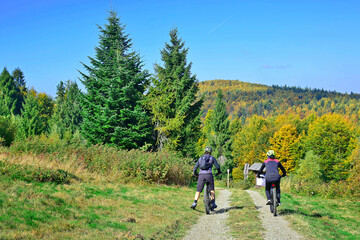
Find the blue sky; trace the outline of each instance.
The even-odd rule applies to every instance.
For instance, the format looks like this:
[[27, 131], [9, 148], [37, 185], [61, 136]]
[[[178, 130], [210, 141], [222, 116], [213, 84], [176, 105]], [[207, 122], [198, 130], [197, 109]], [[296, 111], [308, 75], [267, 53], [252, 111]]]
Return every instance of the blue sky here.
[[333, 91], [360, 93], [360, 1], [306, 0], [289, 0], [285, 1], [267, 0], [214, 1], [210, 0], [187, 1], [103, 0], [0, 0], [0, 63], [1, 71], [5, 66], [11, 73], [17, 66], [24, 72], [27, 85], [55, 97], [56, 87], [60, 81], [70, 80], [79, 82], [79, 71], [84, 71], [80, 62], [88, 63], [88, 56], [95, 56], [94, 48], [98, 43], [99, 30], [96, 25], [105, 26], [108, 10], [112, 8], [118, 12], [122, 23], [126, 25], [125, 31], [133, 39], [133, 49], [140, 53], [146, 69], [153, 73], [153, 63], [161, 64], [160, 51], [169, 40], [170, 28], [177, 27], [185, 44], [189, 49], [188, 60], [192, 62], [192, 71], [200, 81], [216, 79], [227, 79], [271, 85], [317, 88]]

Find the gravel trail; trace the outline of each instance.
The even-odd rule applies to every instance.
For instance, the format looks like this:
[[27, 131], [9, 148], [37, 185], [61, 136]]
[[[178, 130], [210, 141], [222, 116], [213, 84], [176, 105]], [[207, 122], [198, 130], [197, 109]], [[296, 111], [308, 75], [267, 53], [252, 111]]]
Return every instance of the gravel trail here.
[[[199, 239], [220, 240], [229, 240], [233, 239], [229, 233], [230, 229], [226, 225], [226, 220], [228, 216], [228, 212], [231, 208], [229, 200], [231, 193], [228, 189], [216, 189], [216, 199], [217, 209], [206, 216], [204, 209], [203, 204], [198, 204], [201, 206], [197, 206], [196, 210], [205, 213], [200, 218], [196, 224], [189, 230], [184, 240], [195, 240]], [[203, 201], [202, 196], [198, 201]]]
[[255, 203], [256, 207], [260, 213], [260, 219], [262, 220], [262, 224], [265, 229], [265, 233], [264, 238], [266, 240], [284, 240], [282, 239], [290, 240], [294, 240], [303, 239], [301, 235], [300, 235], [289, 227], [289, 223], [281, 216], [274, 217], [270, 212], [269, 207], [265, 203], [265, 198], [261, 196], [258, 192], [250, 190], [246, 190], [250, 195]]

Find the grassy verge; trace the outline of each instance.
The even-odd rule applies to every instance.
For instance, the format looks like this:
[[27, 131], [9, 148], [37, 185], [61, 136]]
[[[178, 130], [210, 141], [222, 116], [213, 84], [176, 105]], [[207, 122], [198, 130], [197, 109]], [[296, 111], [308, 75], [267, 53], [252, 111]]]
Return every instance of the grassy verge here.
[[261, 221], [259, 217], [259, 214], [249, 194], [244, 191], [240, 189], [231, 189], [232, 194], [231, 197], [231, 208], [229, 211], [229, 217], [227, 221], [227, 225], [230, 226], [232, 236], [237, 239], [252, 240], [258, 240], [262, 239], [262, 233], [264, 230], [261, 224]]
[[[344, 198], [330, 199], [317, 196], [306, 196], [293, 193], [288, 187], [288, 183], [285, 178], [281, 184], [282, 186], [282, 204], [279, 208], [279, 215], [284, 216], [291, 224], [293, 229], [297, 230], [301, 234], [307, 239], [325, 239], [342, 239], [355, 240], [360, 239], [360, 203], [359, 199], [352, 199]], [[264, 188], [255, 190], [260, 192], [265, 197]]]
[[107, 182], [87, 183], [75, 183], [68, 185], [61, 185], [50, 183], [31, 183], [23, 181], [15, 181], [6, 176], [0, 176], [0, 239], [178, 239], [184, 236], [186, 229], [195, 222], [201, 214], [188, 208], [189, 202], [183, 199], [193, 199], [193, 189], [182, 187], [176, 187], [156, 185], [133, 186]]
[[308, 239], [354, 239], [352, 240], [360, 239], [360, 200], [336, 199], [326, 199], [318, 197], [301, 196], [288, 193], [282, 193], [283, 204], [280, 208], [280, 215], [284, 215], [300, 233]]
[[[202, 214], [189, 208], [194, 195], [195, 189], [187, 187], [147, 184], [140, 181], [125, 184], [123, 180], [114, 175], [105, 176], [87, 169], [81, 162], [73, 161], [54, 161], [43, 155], [26, 155], [20, 156], [0, 155], [2, 174], [0, 174], [0, 239], [180, 239], [185, 235], [186, 231]], [[65, 181], [54, 181], [63, 178], [58, 169], [64, 170], [76, 179], [71, 177]]]

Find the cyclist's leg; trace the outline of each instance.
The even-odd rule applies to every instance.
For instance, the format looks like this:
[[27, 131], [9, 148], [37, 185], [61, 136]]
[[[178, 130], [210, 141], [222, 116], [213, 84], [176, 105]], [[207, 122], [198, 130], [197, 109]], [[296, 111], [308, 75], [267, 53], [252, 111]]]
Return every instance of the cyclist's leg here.
[[205, 181], [204, 180], [203, 175], [199, 175], [197, 185], [197, 191], [196, 191], [193, 204], [191, 206], [192, 210], [193, 208], [194, 210], [197, 205], [197, 202], [200, 197], [200, 194], [203, 190]]
[[267, 199], [267, 200], [271, 200], [270, 197], [271, 199], [270, 195], [270, 191], [272, 182], [268, 181], [266, 181], [265, 184], [265, 191]]
[[215, 203], [215, 192], [214, 179], [212, 174], [207, 175], [208, 185], [210, 192], [211, 203], [213, 208], [217, 208], [217, 205]]
[[213, 175], [208, 174], [210, 175], [207, 178], [209, 184], [208, 185], [209, 187], [211, 200], [214, 200], [215, 198], [215, 191], [214, 180]]
[[278, 203], [280, 203], [280, 198], [281, 196], [280, 191], [281, 193], [280, 188], [280, 178], [279, 180], [274, 182], [275, 183], [277, 199]]
[[200, 197], [200, 192], [198, 191], [196, 191], [195, 196], [195, 200], [197, 201]]

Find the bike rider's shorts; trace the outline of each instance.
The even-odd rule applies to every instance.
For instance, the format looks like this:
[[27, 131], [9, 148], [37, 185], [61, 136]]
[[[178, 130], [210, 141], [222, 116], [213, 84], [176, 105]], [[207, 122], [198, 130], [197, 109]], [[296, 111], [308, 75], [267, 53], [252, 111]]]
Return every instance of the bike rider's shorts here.
[[199, 174], [197, 185], [197, 191], [201, 193], [204, 187], [205, 182], [208, 182], [209, 191], [214, 190], [214, 181], [213, 174], [211, 173], [207, 174]]

